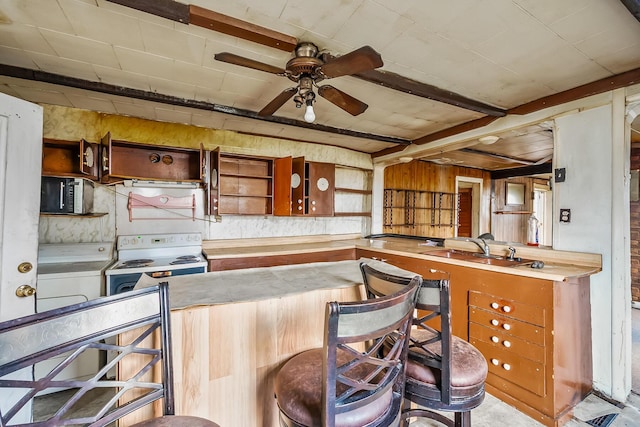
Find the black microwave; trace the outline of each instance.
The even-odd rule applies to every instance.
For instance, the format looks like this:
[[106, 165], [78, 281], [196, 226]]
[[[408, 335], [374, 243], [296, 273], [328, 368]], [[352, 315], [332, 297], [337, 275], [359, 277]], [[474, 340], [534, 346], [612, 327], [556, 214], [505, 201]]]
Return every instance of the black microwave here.
[[94, 189], [94, 183], [89, 180], [81, 178], [72, 178], [50, 177], [43, 176], [41, 184], [41, 199], [40, 212], [54, 214], [85, 214], [92, 213], [93, 209]]

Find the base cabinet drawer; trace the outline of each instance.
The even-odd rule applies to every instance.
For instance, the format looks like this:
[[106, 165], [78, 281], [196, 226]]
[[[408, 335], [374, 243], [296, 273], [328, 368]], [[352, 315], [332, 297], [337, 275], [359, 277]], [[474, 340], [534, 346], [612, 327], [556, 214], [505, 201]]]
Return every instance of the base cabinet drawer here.
[[527, 341], [517, 336], [504, 333], [499, 330], [486, 327], [470, 322], [469, 325], [469, 338], [479, 340], [513, 354], [533, 361], [541, 364], [545, 364], [545, 350], [543, 346], [537, 345]]
[[487, 310], [480, 309], [474, 306], [469, 306], [469, 322], [471, 322], [494, 329], [499, 332], [511, 335], [516, 336], [528, 342], [541, 346], [545, 346], [545, 332], [544, 328]]
[[487, 359], [489, 368], [489, 372], [502, 378], [539, 396], [545, 396], [545, 374], [544, 365], [517, 355], [514, 353], [500, 348], [496, 345], [490, 344], [475, 338], [472, 338], [468, 341], [484, 354]]

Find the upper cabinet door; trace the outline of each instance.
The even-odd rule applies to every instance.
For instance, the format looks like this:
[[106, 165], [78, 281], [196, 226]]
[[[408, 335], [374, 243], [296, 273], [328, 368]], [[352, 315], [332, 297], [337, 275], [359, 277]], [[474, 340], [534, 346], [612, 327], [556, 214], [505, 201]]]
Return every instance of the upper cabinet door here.
[[210, 152], [209, 183], [207, 187], [208, 203], [208, 215], [219, 215], [220, 185], [220, 152], [219, 147]]
[[304, 157], [292, 158], [292, 171], [290, 179], [290, 186], [292, 201], [292, 215], [303, 215], [307, 213], [306, 204], [307, 206], [307, 193], [305, 189], [306, 178]]
[[308, 196], [308, 215], [323, 216], [332, 216], [334, 212], [335, 167], [334, 164], [328, 163], [308, 162], [305, 167], [307, 173], [308, 183], [307, 181], [308, 188], [307, 192]]
[[101, 183], [109, 183], [110, 179], [111, 171], [111, 140], [111, 136], [110, 131], [106, 133], [101, 140], [100, 152]]
[[99, 158], [100, 160], [100, 149], [99, 144], [89, 142], [81, 138], [79, 145], [79, 170], [90, 179], [94, 180], [98, 180], [100, 175]]
[[290, 216], [292, 213], [292, 186], [291, 182], [292, 178], [292, 157], [286, 157], [282, 158], [274, 159], [274, 215], [283, 216]]

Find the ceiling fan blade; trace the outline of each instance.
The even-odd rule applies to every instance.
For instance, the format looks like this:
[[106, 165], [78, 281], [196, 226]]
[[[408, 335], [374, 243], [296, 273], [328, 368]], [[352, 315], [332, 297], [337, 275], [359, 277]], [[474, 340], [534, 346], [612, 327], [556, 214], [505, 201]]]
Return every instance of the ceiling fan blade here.
[[330, 85], [323, 85], [318, 88], [319, 95], [351, 114], [351, 115], [356, 116], [364, 112], [368, 107], [368, 105]]
[[219, 61], [241, 66], [279, 75], [285, 75], [285, 70], [281, 68], [243, 57], [231, 53], [225, 52], [214, 54], [214, 58]]
[[330, 58], [319, 69], [325, 77], [330, 78], [354, 74], [381, 67], [383, 63], [381, 56], [375, 50], [369, 46], [364, 46], [356, 50], [342, 56]]
[[258, 113], [259, 116], [270, 116], [282, 106], [286, 102], [294, 96], [297, 91], [297, 87], [294, 87], [286, 89], [277, 96], [267, 105], [260, 111]]

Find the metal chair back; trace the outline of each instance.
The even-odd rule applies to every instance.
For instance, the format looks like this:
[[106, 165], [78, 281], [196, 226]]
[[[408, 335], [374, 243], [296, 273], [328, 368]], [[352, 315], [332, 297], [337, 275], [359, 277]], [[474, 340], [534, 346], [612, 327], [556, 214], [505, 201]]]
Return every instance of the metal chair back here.
[[[168, 285], [164, 283], [157, 286], [88, 301], [0, 323], [0, 389], [10, 390], [13, 397], [8, 401], [0, 402], [0, 426], [12, 425], [17, 414], [30, 408], [30, 402], [35, 396], [52, 390], [69, 389], [68, 397], [53, 414], [42, 420], [38, 420], [20, 426], [36, 426], [88, 425], [94, 427], [104, 426], [161, 398], [164, 415], [174, 415], [174, 407], [170, 327], [169, 322]], [[58, 375], [85, 351], [116, 352], [117, 356], [91, 378], [73, 379], [59, 379]], [[125, 358], [140, 358], [142, 368], [127, 378], [106, 379], [107, 371]], [[77, 409], [93, 393], [106, 391], [108, 397], [89, 414]], [[34, 378], [31, 372], [36, 364], [56, 359], [54, 366], [42, 377]], [[15, 379], [18, 372], [29, 374], [27, 379]], [[126, 337], [127, 342], [111, 344], [118, 337]]]

